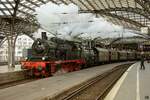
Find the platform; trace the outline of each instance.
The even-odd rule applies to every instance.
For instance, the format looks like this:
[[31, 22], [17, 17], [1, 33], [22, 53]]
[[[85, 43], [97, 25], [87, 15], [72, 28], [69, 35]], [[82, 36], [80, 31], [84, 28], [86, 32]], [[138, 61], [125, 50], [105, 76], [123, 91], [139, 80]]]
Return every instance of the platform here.
[[0, 100], [44, 100], [49, 100], [47, 99], [56, 96], [58, 94], [84, 82], [85, 82], [90, 79], [111, 69], [118, 65], [125, 64], [123, 63], [114, 63], [116, 64], [111, 64], [103, 65], [95, 67], [82, 70], [74, 72], [68, 73], [62, 75], [50, 77], [48, 78], [42, 79], [32, 82], [15, 86], [14, 87], [10, 87], [5, 89], [1, 89], [0, 92]]
[[21, 80], [27, 78], [27, 71], [26, 70], [22, 70], [20, 65], [15, 65], [15, 67], [13, 68], [8, 68], [8, 65], [4, 65], [0, 66], [0, 85], [3, 84], [15, 81]]
[[147, 63], [145, 60], [145, 65], [146, 69], [144, 70], [140, 70], [140, 62], [136, 63], [129, 68], [120, 79], [113, 88], [110, 92], [106, 97], [105, 100], [150, 100], [150, 63]]
[[21, 68], [21, 65], [15, 65], [15, 67], [13, 68], [8, 68], [8, 65], [0, 65], [0, 73], [5, 73], [10, 72], [23, 70]]

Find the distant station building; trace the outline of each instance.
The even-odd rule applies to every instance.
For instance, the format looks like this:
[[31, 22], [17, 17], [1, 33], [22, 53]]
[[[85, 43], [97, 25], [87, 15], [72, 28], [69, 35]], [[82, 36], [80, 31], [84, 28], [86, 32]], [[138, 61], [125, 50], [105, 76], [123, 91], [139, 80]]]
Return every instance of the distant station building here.
[[[23, 49], [26, 49], [31, 47], [33, 43], [33, 40], [29, 37], [25, 35], [21, 35], [23, 36], [18, 36], [16, 43], [15, 54], [16, 61], [19, 61], [21, 58], [22, 57], [22, 53]], [[0, 50], [0, 62], [4, 62], [8, 60], [8, 47], [7, 49], [8, 45], [6, 40], [1, 47]]]

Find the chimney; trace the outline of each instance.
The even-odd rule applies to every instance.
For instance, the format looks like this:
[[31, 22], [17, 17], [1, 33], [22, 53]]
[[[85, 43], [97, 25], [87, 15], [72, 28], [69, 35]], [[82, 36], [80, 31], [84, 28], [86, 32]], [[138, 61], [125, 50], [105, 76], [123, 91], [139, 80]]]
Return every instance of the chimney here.
[[47, 40], [48, 38], [46, 32], [41, 32], [42, 39]]

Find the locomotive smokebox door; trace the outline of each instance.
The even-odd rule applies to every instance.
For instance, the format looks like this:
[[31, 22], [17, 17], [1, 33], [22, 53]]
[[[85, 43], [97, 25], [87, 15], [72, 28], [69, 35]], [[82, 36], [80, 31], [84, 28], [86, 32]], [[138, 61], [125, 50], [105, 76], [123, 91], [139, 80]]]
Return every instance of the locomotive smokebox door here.
[[46, 32], [41, 32], [41, 35], [43, 40], [47, 40], [48, 39], [47, 34]]

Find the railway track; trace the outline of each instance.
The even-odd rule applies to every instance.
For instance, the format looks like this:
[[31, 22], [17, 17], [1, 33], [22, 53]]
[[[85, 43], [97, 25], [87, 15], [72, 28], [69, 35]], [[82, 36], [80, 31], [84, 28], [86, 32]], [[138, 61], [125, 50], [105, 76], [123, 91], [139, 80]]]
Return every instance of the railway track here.
[[0, 89], [2, 89], [14, 86], [26, 83], [31, 82], [36, 80], [38, 79], [32, 78], [27, 78], [29, 79], [25, 79], [11, 82], [3, 84], [0, 84]]
[[53, 100], [53, 99], [58, 100], [103, 100], [105, 96], [106, 96], [109, 91], [117, 81], [122, 75], [129, 67], [131, 64], [132, 63], [128, 64], [120, 65], [107, 72], [103, 74], [99, 75], [96, 77], [81, 85], [69, 90], [63, 94], [61, 94], [52, 99]]

